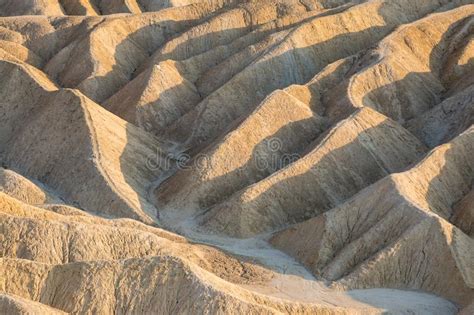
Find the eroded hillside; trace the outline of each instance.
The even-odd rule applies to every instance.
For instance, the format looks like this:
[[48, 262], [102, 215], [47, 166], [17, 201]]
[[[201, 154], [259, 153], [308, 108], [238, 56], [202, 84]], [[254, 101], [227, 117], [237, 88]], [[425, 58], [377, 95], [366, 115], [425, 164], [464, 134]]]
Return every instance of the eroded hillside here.
[[474, 299], [474, 0], [4, 0], [0, 0], [0, 314], [374, 314], [389, 313], [442, 314], [471, 313]]

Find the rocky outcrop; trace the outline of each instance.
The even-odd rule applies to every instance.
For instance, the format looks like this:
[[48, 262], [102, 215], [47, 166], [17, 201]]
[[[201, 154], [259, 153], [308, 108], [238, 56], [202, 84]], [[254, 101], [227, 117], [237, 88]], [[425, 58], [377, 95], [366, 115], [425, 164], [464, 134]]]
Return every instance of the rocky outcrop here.
[[470, 0], [20, 0], [0, 2], [0, 275], [0, 313], [15, 314], [71, 313], [248, 314], [442, 314], [469, 313], [474, 299], [474, 192], [474, 115], [473, 106], [474, 84], [474, 2]]
[[360, 190], [388, 174], [399, 171], [417, 160], [425, 151], [424, 146], [413, 136], [381, 114], [369, 109], [363, 109], [336, 126], [322, 139], [318, 139], [314, 149], [287, 167], [267, 178], [239, 192], [227, 201], [211, 209], [203, 219], [206, 226], [214, 230], [241, 237], [245, 237], [264, 232], [269, 232], [290, 223], [300, 221], [328, 210], [347, 199]]
[[0, 168], [0, 191], [17, 199], [26, 203], [36, 205], [50, 204], [58, 201], [58, 198], [50, 191], [40, 183], [36, 183], [11, 170]]
[[[465, 196], [468, 201], [474, 167], [471, 160], [473, 127], [449, 143], [434, 150], [422, 161], [410, 170], [387, 177], [359, 193], [354, 198], [324, 214], [278, 233], [271, 239], [274, 245], [290, 253], [306, 264], [313, 272], [339, 284], [354, 287], [384, 286], [401, 288], [408, 287], [426, 290], [446, 296], [462, 304], [468, 303], [473, 297], [473, 282], [474, 270], [471, 263], [474, 243], [472, 239], [456, 226], [448, 222], [453, 216], [453, 206]], [[472, 217], [465, 213], [462, 229], [466, 231], [466, 226], [472, 226]], [[455, 219], [452, 223], [457, 224], [460, 219]]]
[[[147, 158], [158, 154], [160, 145], [153, 137], [114, 116], [76, 91], [56, 88], [54, 84], [42, 75], [32, 76], [37, 70], [28, 66], [5, 61], [1, 61], [1, 71], [9, 78], [1, 84], [2, 132], [0, 151], [5, 165], [22, 171], [25, 175], [39, 180], [55, 190], [60, 197], [75, 203], [92, 212], [103, 212], [110, 216], [129, 217], [148, 222], [154, 222], [154, 211], [146, 199], [146, 187], [154, 178], [154, 172], [147, 169]], [[28, 148], [29, 155], [22, 154]], [[16, 93], [9, 92], [16, 89]]]

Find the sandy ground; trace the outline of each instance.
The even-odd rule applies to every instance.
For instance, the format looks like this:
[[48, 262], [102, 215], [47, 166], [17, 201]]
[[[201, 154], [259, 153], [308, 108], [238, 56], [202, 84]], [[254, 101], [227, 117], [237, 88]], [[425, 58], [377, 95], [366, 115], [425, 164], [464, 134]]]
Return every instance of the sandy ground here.
[[331, 288], [329, 283], [323, 280], [315, 278], [307, 269], [291, 257], [269, 245], [266, 240], [269, 235], [245, 239], [238, 239], [207, 234], [198, 230], [195, 218], [180, 221], [168, 215], [161, 217], [167, 228], [187, 237], [190, 241], [216, 247], [234, 255], [257, 262], [272, 270], [275, 274], [271, 281], [263, 285], [240, 285], [245, 289], [269, 296], [295, 302], [308, 303], [316, 303], [320, 305], [350, 307], [361, 309], [368, 308], [377, 308], [389, 314], [437, 314], [441, 315], [456, 314], [458, 310], [457, 306], [447, 300], [437, 296], [421, 292], [379, 288], [371, 289], [343, 291]]

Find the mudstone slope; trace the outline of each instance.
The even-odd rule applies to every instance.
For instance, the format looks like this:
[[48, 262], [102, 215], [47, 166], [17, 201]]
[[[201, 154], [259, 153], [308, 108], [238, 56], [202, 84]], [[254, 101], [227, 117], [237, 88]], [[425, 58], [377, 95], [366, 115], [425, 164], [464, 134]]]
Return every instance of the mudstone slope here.
[[474, 303], [474, 0], [0, 0], [0, 314], [383, 314], [472, 314]]

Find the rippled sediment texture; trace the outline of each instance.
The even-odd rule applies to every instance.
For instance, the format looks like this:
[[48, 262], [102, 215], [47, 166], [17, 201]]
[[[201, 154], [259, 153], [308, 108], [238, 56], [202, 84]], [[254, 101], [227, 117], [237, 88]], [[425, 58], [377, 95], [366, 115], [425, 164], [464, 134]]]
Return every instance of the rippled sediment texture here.
[[0, 0], [0, 313], [17, 314], [151, 314], [306, 314], [377, 314], [384, 313], [448, 314], [472, 312], [474, 293], [474, 1], [463, 0]]

